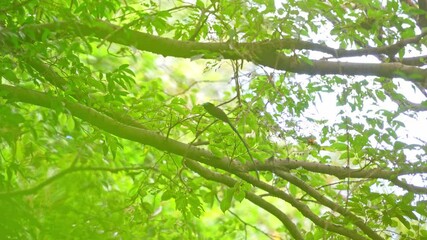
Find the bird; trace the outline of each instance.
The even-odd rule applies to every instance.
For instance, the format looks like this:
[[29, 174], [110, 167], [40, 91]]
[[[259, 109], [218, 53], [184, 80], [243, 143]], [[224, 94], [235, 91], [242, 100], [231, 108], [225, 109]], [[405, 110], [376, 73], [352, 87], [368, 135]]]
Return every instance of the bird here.
[[[217, 107], [213, 104], [209, 102], [207, 102], [203, 104], [202, 105], [209, 114], [218, 119], [224, 122], [229, 124], [231, 123], [228, 117], [225, 112], [221, 109]], [[234, 126], [231, 127], [234, 128]]]
[[[222, 121], [228, 124], [231, 128], [237, 135], [244, 145], [249, 156], [251, 160], [255, 167], [255, 162], [252, 155], [249, 150], [249, 147], [246, 142], [231, 122], [226, 113], [221, 109], [217, 107], [213, 104], [209, 102], [207, 102], [201, 105], [204, 107], [204, 108], [209, 114], [217, 119]], [[259, 180], [259, 175], [257, 171], [256, 170], [257, 177]]]

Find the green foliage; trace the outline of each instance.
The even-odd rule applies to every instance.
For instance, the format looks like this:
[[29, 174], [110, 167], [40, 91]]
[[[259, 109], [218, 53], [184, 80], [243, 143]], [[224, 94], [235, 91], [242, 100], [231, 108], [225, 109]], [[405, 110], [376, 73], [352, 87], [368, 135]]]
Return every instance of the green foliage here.
[[[150, 1], [94, 0], [16, 1], [0, 1], [0, 239], [357, 239], [427, 239], [426, 168], [426, 99], [424, 59], [409, 54], [425, 55], [425, 39], [421, 32], [424, 9], [407, 1], [259, 1], [198, 0], [193, 3], [178, 1]], [[229, 126], [207, 115], [201, 104], [209, 101], [220, 107], [231, 124], [244, 139], [257, 164], [249, 160], [246, 147]], [[254, 170], [260, 173], [261, 179], [254, 178]], [[416, 122], [420, 127], [410, 130]]]

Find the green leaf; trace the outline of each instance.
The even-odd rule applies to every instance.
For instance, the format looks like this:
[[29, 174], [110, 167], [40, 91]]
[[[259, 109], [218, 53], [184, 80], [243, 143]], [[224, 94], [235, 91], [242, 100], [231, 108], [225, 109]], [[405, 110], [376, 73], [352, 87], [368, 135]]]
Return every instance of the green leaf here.
[[166, 201], [174, 197], [175, 195], [175, 193], [170, 190], [168, 190], [166, 191], [162, 194], [161, 200], [163, 201]]
[[231, 205], [235, 190], [234, 188], [229, 188], [224, 191], [224, 195], [222, 200], [220, 204], [220, 209], [223, 211], [221, 212], [226, 212], [231, 206]]
[[332, 149], [336, 149], [338, 151], [346, 151], [347, 149], [347, 144], [339, 142], [336, 142], [332, 144], [331, 147]]
[[382, 101], [384, 101], [386, 98], [386, 96], [383, 91], [379, 90], [376, 90], [375, 92], [377, 97]]

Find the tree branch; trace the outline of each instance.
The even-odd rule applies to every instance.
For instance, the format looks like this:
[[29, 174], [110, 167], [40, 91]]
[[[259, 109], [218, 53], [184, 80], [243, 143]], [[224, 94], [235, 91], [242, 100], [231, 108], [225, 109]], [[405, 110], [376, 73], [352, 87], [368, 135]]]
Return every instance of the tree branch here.
[[[304, 239], [297, 227], [287, 215], [270, 203], [255, 194], [251, 192], [246, 192], [246, 199], [259, 206], [279, 219], [289, 231], [295, 239]], [[186, 160], [186, 166], [199, 174], [204, 178], [213, 181], [221, 183], [229, 187], [233, 187], [237, 182], [236, 180], [230, 177], [213, 172], [205, 168], [198, 163], [191, 160]]]
[[[376, 52], [370, 49], [364, 51], [354, 50], [333, 49], [323, 45], [292, 39], [285, 39], [251, 43], [203, 43], [188, 41], [180, 41], [156, 36], [128, 29], [102, 21], [97, 21], [87, 24], [83, 24], [72, 22], [62, 22], [46, 24], [30, 25], [25, 26], [20, 30], [33, 38], [27, 40], [33, 40], [41, 37], [45, 31], [49, 31], [53, 33], [64, 32], [73, 36], [94, 36], [100, 39], [105, 39], [107, 36], [109, 41], [128, 46], [132, 46], [140, 50], [167, 56], [187, 58], [202, 54], [205, 59], [218, 59], [219, 57], [232, 60], [243, 59], [280, 70], [284, 70], [296, 73], [313, 75], [318, 74], [329, 74], [352, 75], [387, 77], [400, 77], [412, 81], [422, 83], [427, 76], [427, 70], [416, 67], [404, 65], [400, 63], [362, 63], [332, 62], [324, 60], [319, 60], [303, 61], [295, 57], [289, 57], [279, 53], [275, 50], [284, 48], [294, 50], [299, 49], [316, 50], [337, 56], [341, 56], [361, 54], [373, 54], [386, 53], [408, 43], [413, 43], [414, 39], [399, 42], [396, 46], [384, 47], [380, 48]], [[111, 35], [111, 31], [116, 33]], [[278, 47], [272, 43], [278, 44]]]
[[[367, 239], [360, 235], [357, 231], [346, 228], [337, 224], [330, 223], [313, 212], [310, 209], [307, 205], [298, 200], [292, 196], [279, 189], [264, 182], [259, 181], [255, 178], [248, 174], [239, 172], [241, 173], [235, 173], [238, 177], [255, 186], [269, 193], [273, 196], [283, 200], [287, 202], [297, 209], [301, 213], [307, 218], [320, 227], [326, 230], [340, 234], [348, 237], [352, 239]], [[381, 237], [374, 239], [382, 239]]]
[[316, 190], [307, 184], [305, 182], [289, 173], [280, 170], [275, 172], [278, 176], [288, 181], [307, 193], [315, 199], [321, 204], [328, 207], [330, 209], [339, 213], [348, 219], [361, 229], [363, 232], [373, 239], [384, 239], [366, 225], [363, 220], [352, 213], [343, 207], [335, 203], [324, 196]]
[[408, 169], [400, 169], [395, 171], [389, 170], [384, 170], [379, 168], [369, 169], [360, 169], [336, 166], [322, 164], [320, 163], [306, 161], [285, 159], [283, 160], [279, 160], [275, 159], [274, 161], [267, 161], [264, 163], [259, 163], [255, 166], [250, 164], [248, 167], [249, 170], [265, 170], [273, 172], [278, 169], [283, 170], [290, 170], [295, 169], [302, 168], [311, 172], [315, 172], [325, 174], [332, 175], [340, 179], [349, 178], [356, 178], [379, 179], [384, 179], [391, 180], [398, 176], [413, 174], [420, 174], [427, 173], [427, 167], [419, 167]]

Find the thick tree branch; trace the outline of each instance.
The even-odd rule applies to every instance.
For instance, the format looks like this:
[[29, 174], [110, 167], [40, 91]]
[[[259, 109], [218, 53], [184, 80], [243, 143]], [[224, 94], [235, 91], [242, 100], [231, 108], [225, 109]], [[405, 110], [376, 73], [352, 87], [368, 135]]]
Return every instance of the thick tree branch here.
[[358, 178], [377, 179], [379, 178], [384, 179], [391, 180], [398, 176], [413, 174], [420, 174], [427, 173], [427, 167], [419, 167], [408, 169], [401, 169], [394, 171], [388, 170], [384, 170], [379, 168], [371, 169], [357, 169], [345, 167], [328, 165], [323, 164], [314, 162], [287, 159], [281, 160], [277, 159], [273, 161], [268, 161], [262, 164], [258, 164], [255, 166], [249, 166], [249, 169], [256, 168], [257, 170], [261, 170], [274, 171], [278, 169], [283, 170], [290, 170], [295, 169], [302, 168], [311, 172], [315, 172], [325, 174], [332, 175], [340, 179], [349, 178]]
[[14, 87], [6, 85], [0, 85], [0, 96], [9, 100], [23, 102], [58, 110], [62, 107], [68, 110], [72, 115], [81, 119], [105, 131], [122, 138], [152, 146], [160, 150], [172, 153], [190, 158], [206, 164], [210, 166], [232, 172], [237, 171], [246, 171], [244, 166], [234, 161], [231, 165], [229, 159], [217, 157], [210, 152], [160, 135], [152, 131], [124, 124], [116, 120], [93, 109], [77, 103], [73, 103], [57, 97], [44, 94], [39, 92], [18, 87]]
[[423, 66], [427, 64], [427, 56], [425, 55], [421, 55], [423, 56], [410, 57], [402, 59], [402, 64], [413, 66]]
[[338, 62], [334, 62], [319, 60], [313, 60], [310, 62], [303, 61], [295, 57], [289, 57], [279, 53], [271, 52], [265, 52], [260, 50], [254, 55], [258, 58], [249, 58], [246, 60], [251, 60], [259, 64], [280, 70], [284, 70], [301, 74], [318, 75], [325, 75], [329, 74], [348, 75], [373, 76], [377, 76], [391, 78], [402, 78], [422, 85], [427, 77], [427, 70], [416, 67], [408, 66], [397, 62], [391, 63], [360, 63]]
[[395, 184], [397, 186], [401, 187], [401, 188], [406, 190], [410, 192], [421, 194], [427, 194], [427, 187], [423, 187], [415, 186], [411, 184], [409, 184], [403, 181], [396, 178], [392, 179], [391, 178], [391, 182]]
[[47, 65], [42, 62], [41, 59], [38, 59], [34, 57], [35, 58], [25, 58], [24, 61], [30, 66], [34, 69], [52, 85], [62, 90], [65, 90], [67, 86], [67, 81], [54, 71]]
[[[72, 36], [94, 36], [100, 39], [104, 39], [108, 37], [108, 41], [128, 46], [132, 46], [140, 50], [168, 56], [187, 58], [202, 54], [204, 58], [211, 59], [221, 58], [230, 59], [243, 59], [254, 62], [261, 65], [270, 67], [281, 70], [304, 74], [330, 74], [353, 75], [388, 77], [401, 77], [416, 82], [422, 83], [427, 76], [427, 70], [416, 67], [404, 65], [400, 63], [360, 63], [334, 62], [322, 60], [313, 60], [309, 62], [299, 60], [298, 57], [288, 57], [277, 52], [277, 49], [301, 49], [316, 50], [328, 53], [334, 56], [346, 56], [345, 51], [350, 53], [346, 55], [356, 56], [355, 50], [342, 50], [332, 49], [323, 45], [292, 39], [288, 39], [276, 40], [252, 43], [203, 43], [188, 41], [180, 41], [151, 35], [133, 30], [121, 28], [120, 27], [106, 22], [97, 21], [89, 24], [84, 24], [68, 22], [61, 22], [48, 24], [28, 25], [22, 28], [22, 31], [33, 37], [28, 40], [34, 40], [41, 37], [45, 31], [49, 31], [53, 33], [62, 33], [66, 32]], [[386, 53], [390, 52], [390, 48], [383, 47], [374, 54]], [[357, 54], [372, 54], [372, 48], [363, 52], [357, 52]], [[407, 43], [403, 41], [396, 45], [401, 47]], [[416, 40], [411, 40], [406, 41], [410, 43]], [[391, 49], [396, 49], [394, 45]], [[112, 31], [116, 33], [111, 35]]]
[[401, 49], [410, 44], [414, 44], [419, 43], [420, 40], [427, 35], [427, 29], [420, 34], [414, 37], [402, 40], [391, 45], [378, 47], [369, 47], [355, 50], [337, 49], [329, 47], [323, 44], [319, 44], [290, 38], [280, 39], [275, 39], [266, 41], [259, 43], [253, 43], [253, 45], [260, 45], [261, 49], [266, 47], [271, 50], [295, 49], [298, 50], [309, 50], [316, 51], [328, 54], [336, 58], [349, 57], [353, 57], [369, 55], [376, 56], [384, 55], [393, 56], [398, 53]]

